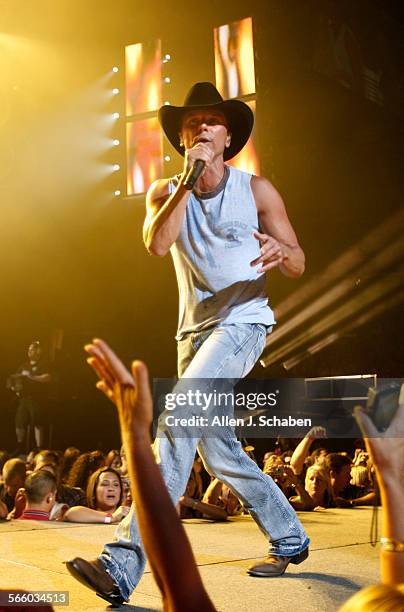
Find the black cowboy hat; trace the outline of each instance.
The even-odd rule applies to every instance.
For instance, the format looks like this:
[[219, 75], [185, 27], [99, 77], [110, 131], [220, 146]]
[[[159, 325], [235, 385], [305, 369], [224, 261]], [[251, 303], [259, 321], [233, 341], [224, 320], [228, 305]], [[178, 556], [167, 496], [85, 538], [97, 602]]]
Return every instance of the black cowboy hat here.
[[165, 105], [160, 108], [158, 114], [159, 121], [169, 141], [180, 154], [184, 156], [184, 147], [180, 146], [180, 139], [179, 135], [181, 130], [183, 117], [187, 113], [194, 110], [216, 110], [222, 112], [226, 118], [231, 136], [231, 144], [224, 152], [224, 160], [226, 161], [234, 157], [246, 144], [253, 128], [254, 118], [253, 113], [248, 105], [238, 100], [224, 100], [212, 83], [208, 82], [202, 82], [194, 84], [185, 99], [184, 106], [180, 107], [169, 105]]

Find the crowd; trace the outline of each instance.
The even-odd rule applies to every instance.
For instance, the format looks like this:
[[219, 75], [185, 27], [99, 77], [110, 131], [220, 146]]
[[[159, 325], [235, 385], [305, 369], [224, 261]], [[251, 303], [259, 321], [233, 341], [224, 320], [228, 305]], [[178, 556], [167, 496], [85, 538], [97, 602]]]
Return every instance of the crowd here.
[[[1, 480], [0, 485], [0, 519], [14, 519], [59, 520], [88, 523], [117, 523], [128, 513], [131, 502], [130, 484], [124, 448], [112, 450], [106, 455], [99, 450], [81, 453], [77, 448], [69, 447], [63, 452], [48, 449], [30, 453], [27, 457], [9, 458], [6, 451], [0, 451]], [[309, 511], [334, 507], [349, 507], [379, 504], [379, 498], [374, 468], [361, 439], [350, 455], [345, 452], [328, 452], [326, 445], [326, 431], [320, 427], [313, 427], [294, 449], [281, 452], [280, 445], [275, 445], [274, 451], [265, 453], [262, 467], [263, 472], [271, 476], [296, 510]], [[213, 520], [222, 520], [244, 512], [243, 506], [228, 487], [215, 478], [210, 479], [199, 457], [196, 457], [186, 489], [179, 502], [178, 510], [181, 518], [205, 518]]]
[[[117, 523], [128, 514], [131, 501], [130, 490], [124, 451], [113, 451], [106, 456], [100, 451], [81, 453], [77, 448], [69, 447], [63, 453], [55, 450], [42, 450], [35, 454], [31, 452], [27, 457], [7, 458], [7, 453], [2, 450], [0, 457], [2, 472], [0, 484], [0, 518], [5, 519], [65, 520], [63, 521], [90, 523]], [[117, 466], [117, 456], [120, 460]]]
[[[0, 512], [3, 519], [69, 520], [83, 522], [117, 523], [127, 514], [132, 495], [145, 548], [150, 560], [152, 570], [163, 597], [165, 610], [215, 610], [214, 606], [201, 580], [189, 542], [178, 518], [186, 510], [211, 519], [222, 520], [229, 515], [243, 512], [242, 506], [219, 481], [213, 480], [205, 487], [206, 478], [200, 460], [195, 460], [187, 487], [176, 512], [152, 454], [149, 432], [152, 415], [152, 403], [146, 367], [138, 361], [133, 364], [133, 373], [137, 386], [133, 389], [121, 380], [122, 363], [105, 345], [105, 363], [109, 370], [112, 387], [106, 389], [117, 407], [123, 443], [122, 452], [112, 451], [105, 456], [99, 451], [82, 453], [71, 447], [64, 452], [43, 450], [26, 458], [8, 458], [6, 452], [0, 452], [2, 479], [0, 487]], [[379, 489], [383, 515], [383, 526], [380, 555], [382, 583], [362, 590], [345, 603], [342, 610], [348, 612], [403, 609], [404, 599], [402, 588], [404, 573], [404, 538], [401, 506], [403, 490], [404, 447], [403, 443], [404, 391], [403, 385], [397, 413], [384, 435], [378, 431], [369, 417], [360, 409], [356, 408], [355, 417], [365, 438], [354, 447], [351, 458], [346, 452], [328, 452], [324, 441], [326, 432], [321, 428], [312, 428], [293, 450], [280, 451], [280, 446], [264, 455], [263, 471], [271, 475], [296, 509], [309, 511], [331, 507], [349, 507], [379, 503]]]

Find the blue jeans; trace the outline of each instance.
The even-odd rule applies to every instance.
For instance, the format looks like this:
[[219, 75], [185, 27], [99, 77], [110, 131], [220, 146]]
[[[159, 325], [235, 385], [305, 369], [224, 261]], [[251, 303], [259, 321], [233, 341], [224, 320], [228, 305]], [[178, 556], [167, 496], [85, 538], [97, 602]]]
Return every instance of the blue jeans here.
[[[309, 545], [309, 540], [294, 510], [270, 476], [264, 474], [254, 461], [244, 452], [231, 427], [220, 427], [220, 435], [195, 437], [195, 429], [191, 435], [176, 436], [171, 435], [168, 427], [158, 431], [154, 447], [154, 451], [172, 500], [176, 503], [185, 490], [197, 449], [208, 472], [229, 486], [247, 509], [269, 541], [269, 550], [272, 554], [290, 556], [300, 553]], [[205, 331], [189, 334], [178, 343], [178, 370], [180, 378], [209, 379], [212, 383], [216, 379], [239, 379], [247, 375], [257, 361], [265, 346], [266, 328], [260, 324], [223, 324]], [[136, 522], [133, 505], [131, 511], [116, 529], [116, 541], [105, 546], [100, 559], [118, 586], [124, 598], [128, 599], [142, 576], [146, 560]]]

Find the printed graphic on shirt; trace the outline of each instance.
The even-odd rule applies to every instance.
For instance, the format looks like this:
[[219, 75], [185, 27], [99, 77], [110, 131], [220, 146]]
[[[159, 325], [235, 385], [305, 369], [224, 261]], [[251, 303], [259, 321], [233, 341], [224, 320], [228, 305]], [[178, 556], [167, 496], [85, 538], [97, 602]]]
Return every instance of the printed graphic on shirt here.
[[240, 220], [231, 220], [221, 224], [217, 228], [218, 233], [225, 241], [225, 248], [235, 248], [239, 247], [243, 244], [243, 240], [249, 235], [250, 231], [249, 225]]

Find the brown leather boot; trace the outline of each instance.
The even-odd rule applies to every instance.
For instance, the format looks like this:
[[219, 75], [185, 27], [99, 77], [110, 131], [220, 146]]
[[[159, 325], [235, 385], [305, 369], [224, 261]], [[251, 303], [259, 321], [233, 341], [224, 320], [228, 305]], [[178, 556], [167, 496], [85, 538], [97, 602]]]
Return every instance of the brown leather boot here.
[[82, 584], [96, 592], [97, 595], [114, 605], [122, 605], [125, 601], [118, 587], [113, 581], [111, 577], [106, 570], [104, 564], [98, 559], [90, 561], [77, 557], [72, 560], [65, 563], [70, 574]]
[[283, 556], [278, 556], [271, 554], [265, 559], [251, 566], [247, 571], [251, 576], [266, 577], [277, 577], [282, 575], [285, 571], [289, 563], [295, 564], [299, 564], [308, 558], [309, 550], [307, 547], [305, 550], [298, 554], [291, 557]]

